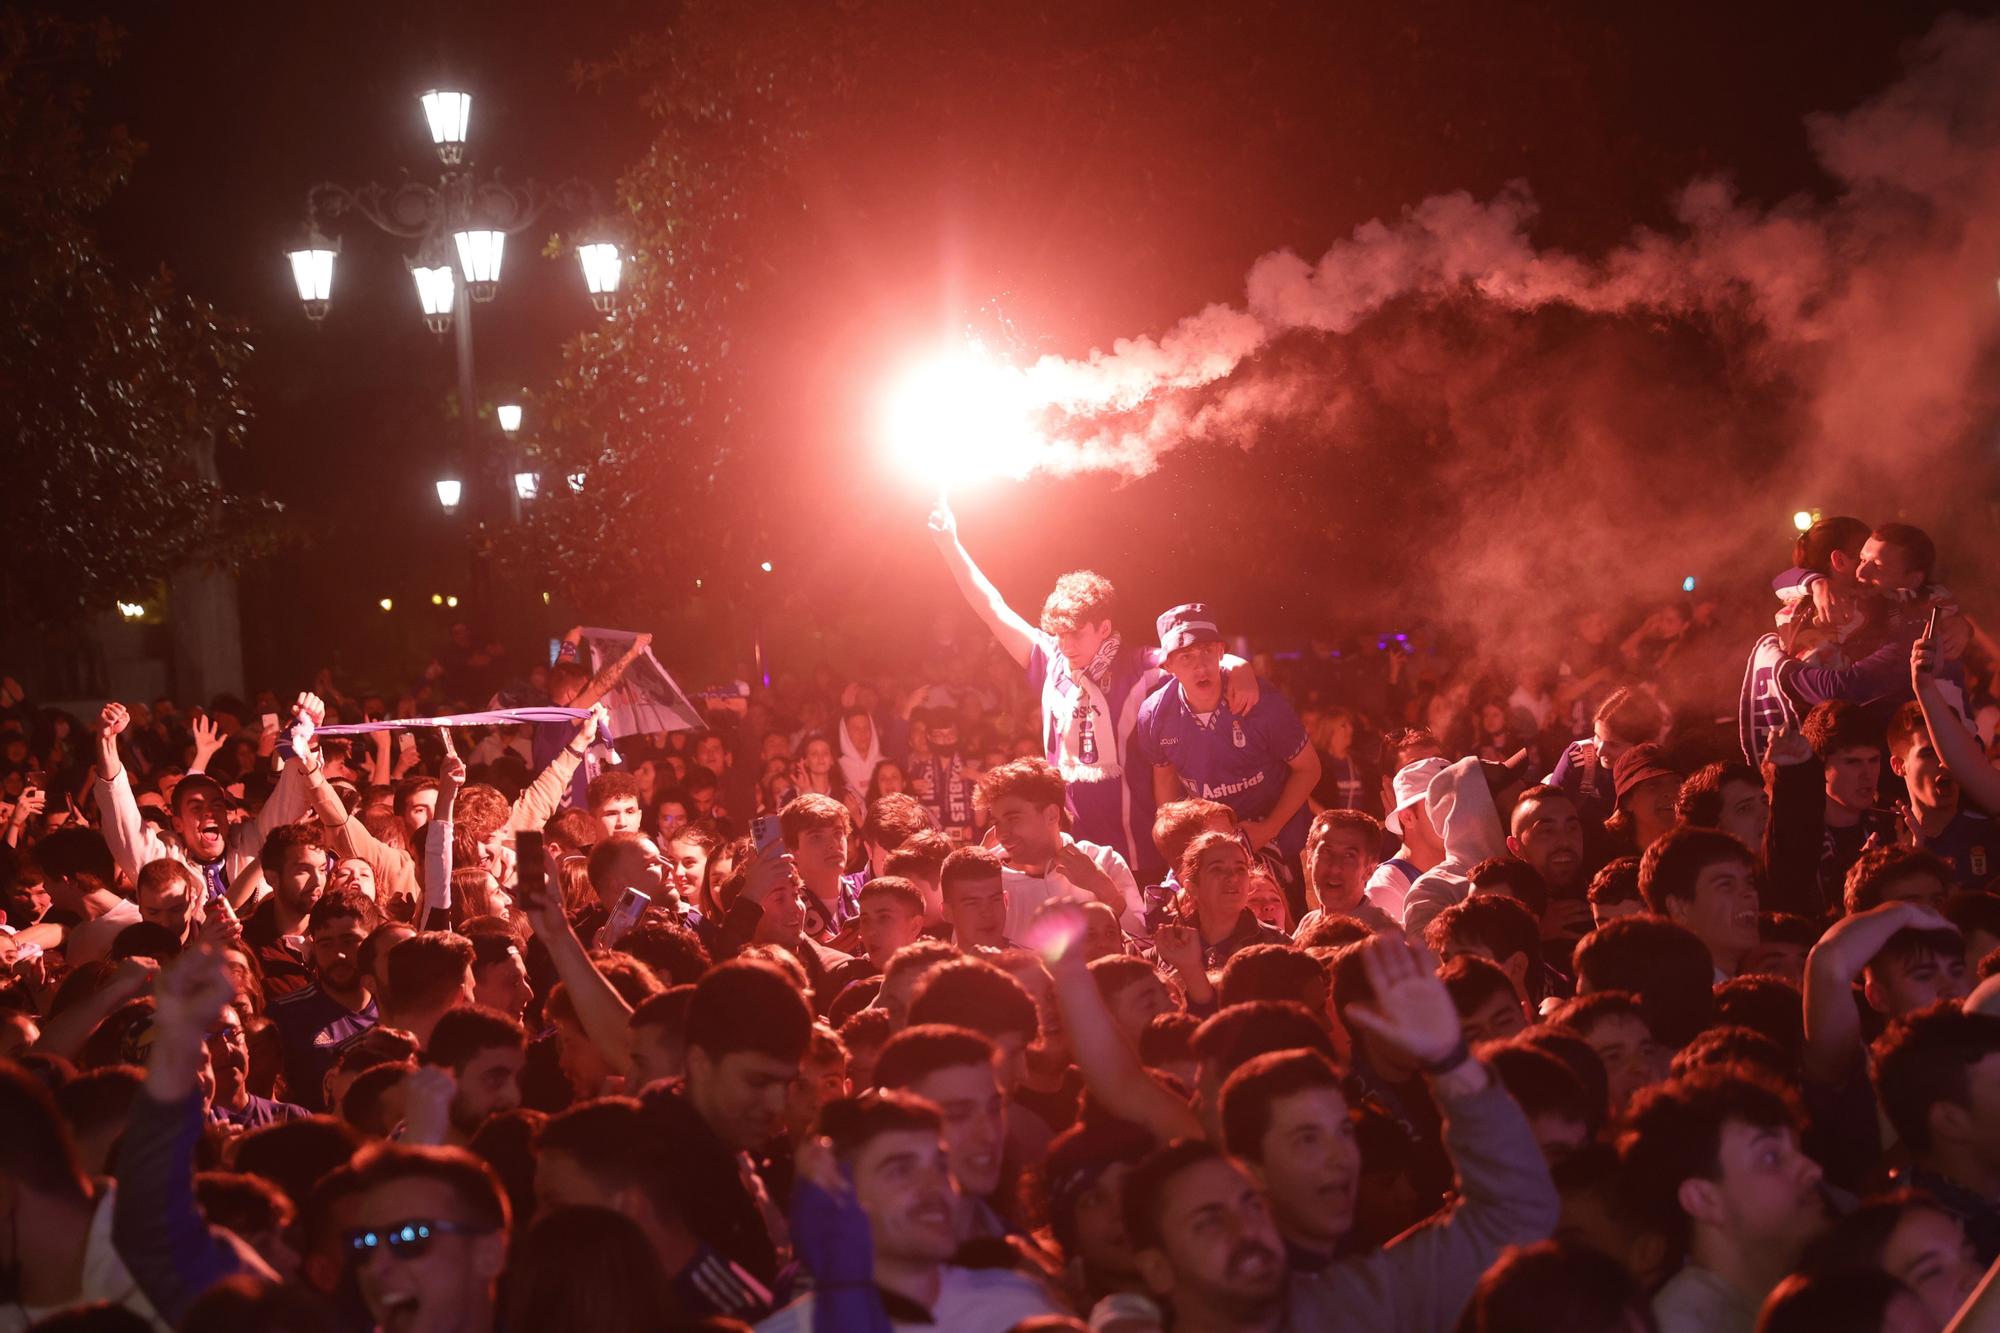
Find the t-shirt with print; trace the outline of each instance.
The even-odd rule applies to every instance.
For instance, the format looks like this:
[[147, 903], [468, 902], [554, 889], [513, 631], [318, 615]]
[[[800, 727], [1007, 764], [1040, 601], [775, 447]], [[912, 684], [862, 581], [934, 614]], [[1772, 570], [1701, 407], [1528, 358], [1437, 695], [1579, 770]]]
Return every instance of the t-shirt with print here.
[[1924, 848], [1949, 863], [1955, 875], [1957, 888], [1982, 889], [2000, 873], [2000, 831], [1990, 817], [1962, 807], [1937, 835], [1925, 839]]
[[[1186, 796], [1217, 801], [1230, 807], [1240, 820], [1261, 819], [1273, 810], [1289, 773], [1290, 763], [1309, 743], [1295, 710], [1273, 685], [1259, 679], [1259, 702], [1247, 717], [1237, 718], [1224, 700], [1205, 717], [1188, 709], [1179, 681], [1170, 681], [1142, 706], [1135, 736], [1137, 747], [1152, 765], [1173, 765]], [[1288, 857], [1301, 853], [1310, 819], [1309, 805], [1302, 803], [1271, 844]]]
[[[1076, 837], [1115, 849], [1139, 877], [1151, 882], [1167, 870], [1150, 836], [1155, 810], [1150, 765], [1133, 754], [1132, 735], [1145, 700], [1167, 680], [1156, 647], [1124, 642], [1113, 659], [1101, 689], [1108, 717], [1092, 717], [1093, 762], [1112, 775], [1093, 782], [1066, 774], [1066, 797]], [[1069, 698], [1074, 709], [1078, 688], [1069, 680], [1055, 638], [1037, 631], [1031, 649], [1027, 672], [1029, 687], [1040, 701], [1040, 729], [1046, 760], [1063, 770], [1061, 726], [1051, 712], [1050, 695]]]

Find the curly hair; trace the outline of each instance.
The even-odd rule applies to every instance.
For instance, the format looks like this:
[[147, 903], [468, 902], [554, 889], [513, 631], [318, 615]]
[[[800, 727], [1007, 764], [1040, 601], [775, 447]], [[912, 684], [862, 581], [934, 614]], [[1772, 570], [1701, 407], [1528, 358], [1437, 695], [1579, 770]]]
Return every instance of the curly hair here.
[[1083, 626], [1113, 619], [1116, 599], [1116, 590], [1109, 580], [1093, 571], [1081, 570], [1066, 573], [1059, 577], [1044, 604], [1040, 617], [1040, 627], [1046, 634], [1057, 635], [1075, 631]]

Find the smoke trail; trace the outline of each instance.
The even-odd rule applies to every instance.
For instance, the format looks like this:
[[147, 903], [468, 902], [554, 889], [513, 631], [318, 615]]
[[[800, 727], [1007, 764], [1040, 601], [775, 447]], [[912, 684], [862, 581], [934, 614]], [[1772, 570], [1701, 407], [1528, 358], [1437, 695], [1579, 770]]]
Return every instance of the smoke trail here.
[[[1672, 232], [1638, 231], [1614, 251], [1593, 259], [1536, 247], [1529, 235], [1537, 207], [1525, 183], [1483, 202], [1461, 192], [1426, 199], [1394, 222], [1369, 222], [1312, 262], [1285, 250], [1265, 256], [1250, 269], [1242, 306], [1212, 305], [1158, 337], [1127, 339], [1077, 360], [1046, 358], [1024, 372], [1036, 398], [1058, 410], [1040, 466], [1054, 472], [1108, 469], [1140, 477], [1189, 440], [1253, 441], [1261, 430], [1309, 412], [1331, 417], [1344, 392], [1317, 375], [1257, 373], [1276, 341], [1308, 335], [1350, 335], [1398, 308], [1476, 305], [1503, 314], [1561, 309], [1609, 319], [1693, 320], [1730, 344], [1733, 375], [1782, 389], [1803, 406], [1789, 416], [1788, 438], [1747, 443], [1753, 453], [1798, 450], [1812, 496], [1867, 498], [1872, 514], [1911, 495], [1912, 479], [1949, 457], [1995, 410], [1987, 367], [2000, 317], [1993, 290], [2000, 249], [2000, 25], [1950, 17], [1911, 48], [1901, 80], [1853, 112], [1808, 118], [1810, 144], [1835, 188], [1828, 202], [1795, 199], [1767, 208], [1743, 203], [1724, 180], [1696, 180], [1678, 196]], [[1476, 382], [1483, 359], [1429, 346], [1434, 371]], [[1604, 402], [1596, 429], [1612, 431], [1619, 404]], [[1500, 397], [1489, 410], [1527, 416]]]

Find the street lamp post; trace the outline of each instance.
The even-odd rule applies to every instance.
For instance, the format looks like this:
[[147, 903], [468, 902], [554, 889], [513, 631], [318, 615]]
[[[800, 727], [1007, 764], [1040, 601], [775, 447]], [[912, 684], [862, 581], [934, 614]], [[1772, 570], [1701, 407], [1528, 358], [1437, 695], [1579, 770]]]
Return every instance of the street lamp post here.
[[[530, 228], [551, 208], [588, 217], [594, 214], [596, 194], [586, 182], [573, 178], [547, 189], [531, 179], [516, 186], [497, 171], [481, 177], [467, 160], [471, 95], [437, 88], [419, 97], [443, 168], [434, 182], [411, 178], [389, 187], [374, 182], [357, 188], [324, 181], [308, 189], [306, 241], [288, 252], [298, 293], [308, 318], [317, 323], [329, 313], [339, 241], [328, 237], [329, 228], [350, 215], [358, 215], [385, 233], [416, 242], [416, 254], [407, 261], [427, 326], [441, 334], [455, 325], [461, 429], [469, 466], [477, 437], [471, 306], [496, 297], [508, 237]], [[597, 238], [577, 248], [592, 305], [603, 312], [613, 308], [622, 275], [622, 259], [615, 243]]]
[[[389, 235], [415, 242], [415, 254], [405, 258], [427, 327], [439, 334], [454, 331], [463, 466], [477, 481], [477, 406], [472, 328], [472, 308], [496, 297], [508, 237], [532, 227], [550, 208], [594, 218], [596, 195], [588, 184], [575, 177], [547, 189], [532, 180], [513, 185], [497, 170], [481, 177], [467, 159], [472, 98], [467, 92], [434, 88], [419, 97], [442, 170], [430, 181], [408, 178], [390, 187], [374, 182], [356, 188], [323, 181], [307, 191], [305, 240], [287, 253], [306, 317], [316, 324], [328, 316], [340, 243], [337, 223], [356, 215]], [[609, 316], [614, 311], [623, 265], [617, 244], [597, 236], [576, 248], [593, 307]], [[511, 419], [500, 417], [510, 450], [498, 474], [512, 517], [518, 522], [524, 490], [515, 476], [512, 438], [520, 423], [520, 408], [511, 406]], [[452, 480], [452, 498], [445, 499], [445, 483], [439, 482], [439, 498], [448, 513], [460, 504], [459, 482]], [[475, 494], [465, 497], [475, 521], [492, 502]]]

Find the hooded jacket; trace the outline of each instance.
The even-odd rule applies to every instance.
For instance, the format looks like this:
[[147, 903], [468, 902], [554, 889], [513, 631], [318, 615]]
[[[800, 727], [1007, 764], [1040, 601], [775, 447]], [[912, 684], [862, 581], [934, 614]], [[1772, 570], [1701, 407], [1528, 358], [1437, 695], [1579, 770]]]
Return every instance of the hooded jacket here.
[[848, 788], [859, 797], [865, 797], [873, 777], [875, 768], [885, 757], [882, 749], [880, 731], [871, 715], [869, 719], [869, 736], [865, 753], [856, 746], [849, 732], [845, 718], [840, 719], [835, 728], [838, 734], [838, 760]]
[[1448, 766], [1431, 780], [1426, 796], [1430, 818], [1442, 837], [1445, 858], [1413, 883], [1405, 900], [1404, 929], [1412, 939], [1421, 939], [1425, 926], [1446, 907], [1465, 899], [1471, 891], [1470, 872], [1479, 862], [1506, 852], [1506, 835], [1478, 757], [1471, 755]]

